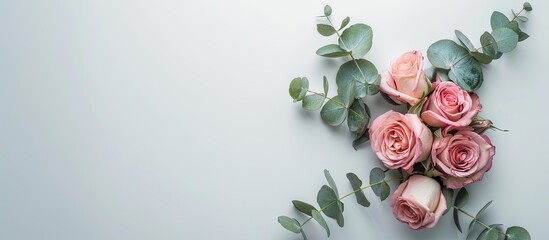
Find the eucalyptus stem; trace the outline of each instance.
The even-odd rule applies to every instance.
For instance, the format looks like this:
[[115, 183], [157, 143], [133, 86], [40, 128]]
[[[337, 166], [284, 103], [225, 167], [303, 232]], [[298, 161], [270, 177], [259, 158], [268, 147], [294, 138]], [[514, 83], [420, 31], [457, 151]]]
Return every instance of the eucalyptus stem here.
[[520, 15], [524, 10], [524, 6], [514, 17], [511, 21], [511, 22], [515, 20], [519, 15], [520, 17]]
[[[347, 110], [353, 113], [359, 117], [359, 118], [364, 119], [364, 117], [359, 113], [352, 109], [348, 107], [344, 104], [337, 101], [332, 101], [335, 103], [343, 107]], [[307, 92], [321, 96], [329, 100], [331, 100], [333, 99], [326, 96], [323, 94], [312, 91], [308, 89], [307, 88]]]
[[[461, 208], [458, 207], [454, 205], [452, 205], [452, 207], [465, 215], [471, 218], [477, 223], [482, 226], [486, 229], [490, 230], [494, 228], [492, 227], [491, 227], [483, 222], [482, 221], [471, 214], [467, 212]], [[500, 231], [496, 227], [496, 229], [498, 232], [500, 234], [505, 236], [506, 234]]]
[[[385, 180], [378, 182], [365, 186], [362, 187], [349, 193], [344, 195], [336, 200], [333, 201], [328, 204], [319, 210], [318, 212], [321, 213], [327, 208], [336, 203], [354, 194], [359, 191], [384, 183], [388, 183], [394, 181], [401, 180], [401, 178], [394, 178], [386, 180]], [[311, 216], [305, 221], [301, 224], [299, 225], [302, 227], [314, 217]]]

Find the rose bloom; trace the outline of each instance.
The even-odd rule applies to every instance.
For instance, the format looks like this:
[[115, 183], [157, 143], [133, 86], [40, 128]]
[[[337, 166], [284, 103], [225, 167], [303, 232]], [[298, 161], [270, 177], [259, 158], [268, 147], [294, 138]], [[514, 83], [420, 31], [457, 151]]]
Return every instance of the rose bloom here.
[[488, 137], [474, 132], [472, 128], [468, 127], [463, 127], [453, 134], [449, 134], [445, 130], [442, 137], [437, 137], [433, 143], [432, 152], [432, 161], [435, 168], [434, 174], [441, 177], [445, 186], [452, 189], [460, 188], [470, 183], [482, 180], [484, 173], [491, 169], [493, 156], [495, 155], [495, 148]]
[[421, 117], [425, 123], [433, 127], [460, 126], [465, 126], [469, 125], [482, 108], [478, 95], [474, 93], [469, 93], [450, 81], [441, 82], [437, 76], [437, 81], [433, 85], [434, 89], [423, 107], [423, 112], [421, 113]]
[[399, 104], [407, 103], [413, 106], [418, 103], [423, 94], [427, 94], [430, 87], [430, 82], [427, 80], [423, 71], [423, 57], [420, 51], [410, 51], [399, 57], [396, 61], [392, 63], [389, 70], [382, 73], [380, 85], [380, 91], [386, 94], [394, 101]]
[[370, 140], [371, 146], [373, 151], [388, 169], [394, 169], [403, 168], [406, 172], [411, 173], [414, 163], [419, 162], [426, 159], [430, 152], [433, 139], [432, 133], [416, 114], [408, 114], [404, 115], [400, 113], [391, 110], [378, 117], [373, 121], [369, 130]]
[[412, 229], [431, 228], [435, 226], [443, 213], [447, 208], [445, 199], [441, 191], [440, 185], [435, 179], [420, 175], [412, 175], [409, 179], [401, 184], [396, 190], [391, 197], [391, 206], [393, 210], [393, 213], [397, 220], [407, 224]]

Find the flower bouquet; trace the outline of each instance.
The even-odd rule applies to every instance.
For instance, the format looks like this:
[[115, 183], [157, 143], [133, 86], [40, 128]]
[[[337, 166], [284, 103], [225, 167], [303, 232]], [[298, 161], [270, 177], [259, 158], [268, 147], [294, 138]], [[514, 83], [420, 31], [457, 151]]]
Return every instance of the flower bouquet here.
[[[321, 109], [320, 116], [328, 125], [339, 126], [346, 120], [349, 131], [355, 136], [352, 145], [355, 149], [369, 140], [372, 150], [384, 166], [371, 169], [368, 184], [364, 184], [355, 173], [346, 174], [353, 190], [350, 194], [340, 195], [336, 184], [328, 170], [323, 171], [328, 184], [321, 187], [317, 195], [318, 208], [306, 202], [297, 200], [292, 201], [295, 208], [310, 218], [302, 222], [287, 216], [280, 216], [277, 221], [286, 229], [307, 238], [302, 226], [313, 220], [325, 229], [329, 238], [330, 230], [324, 216], [334, 219], [340, 227], [344, 226], [344, 205], [342, 200], [353, 195], [360, 206], [369, 207], [370, 203], [362, 190], [370, 188], [381, 201], [390, 197], [390, 204], [396, 219], [408, 225], [410, 229], [434, 228], [445, 213], [452, 210], [455, 224], [459, 231], [464, 232], [458, 214], [464, 214], [471, 219], [467, 232], [468, 238], [478, 224], [483, 229], [476, 239], [495, 240], [502, 238], [509, 240], [532, 239], [525, 228], [518, 226], [504, 228], [499, 224], [489, 224], [481, 220], [482, 213], [490, 206], [491, 200], [474, 215], [464, 209], [469, 197], [465, 186], [482, 180], [483, 176], [491, 169], [496, 149], [484, 132], [489, 129], [499, 130], [492, 122], [479, 116], [482, 106], [480, 98], [475, 92], [483, 84], [482, 64], [488, 64], [514, 49], [519, 42], [526, 40], [529, 36], [520, 29], [520, 22], [526, 22], [528, 18], [521, 14], [532, 10], [532, 6], [526, 2], [518, 13], [512, 12], [512, 19], [500, 12], [493, 12], [490, 19], [491, 29], [480, 36], [480, 47], [476, 47], [462, 32], [455, 30], [457, 41], [445, 39], [433, 43], [426, 52], [427, 58], [433, 67], [426, 69], [424, 65], [424, 55], [419, 51], [410, 51], [395, 59], [388, 69], [379, 74], [374, 64], [363, 58], [372, 46], [373, 31], [368, 25], [360, 23], [349, 26], [350, 18], [346, 17], [337, 27], [331, 20], [332, 7], [324, 6], [323, 23], [317, 24], [317, 31], [324, 36], [337, 36], [337, 43], [324, 46], [316, 50], [318, 55], [330, 58], [346, 57], [351, 59], [341, 65], [336, 76], [337, 96], [327, 97], [329, 85], [327, 77], [323, 78], [323, 92], [310, 90], [307, 77], [299, 77], [292, 80], [288, 92], [295, 102], [301, 102], [304, 109], [312, 111]], [[370, 109], [364, 98], [378, 93], [393, 105], [408, 105], [406, 114], [391, 110], [374, 119], [370, 125]], [[388, 183], [397, 181], [401, 183], [392, 194]]]

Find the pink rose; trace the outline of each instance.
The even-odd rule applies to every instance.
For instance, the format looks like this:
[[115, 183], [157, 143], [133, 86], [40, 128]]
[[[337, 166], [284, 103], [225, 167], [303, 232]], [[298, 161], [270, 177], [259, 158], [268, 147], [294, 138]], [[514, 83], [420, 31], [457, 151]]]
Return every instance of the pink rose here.
[[412, 51], [404, 54], [391, 64], [391, 66], [389, 70], [382, 73], [380, 85], [380, 91], [386, 94], [394, 101], [400, 104], [407, 103], [413, 106], [418, 103], [423, 94], [427, 94], [430, 87], [430, 82], [428, 82], [423, 71], [423, 57], [420, 51]]
[[411, 173], [414, 163], [419, 162], [426, 159], [430, 153], [433, 137], [431, 132], [426, 125], [424, 125], [418, 116], [414, 114], [408, 114], [404, 115], [400, 113], [391, 110], [378, 117], [373, 121], [369, 130], [370, 140], [372, 149], [377, 156], [387, 168], [392, 169], [403, 168], [406, 172]]
[[403, 182], [391, 196], [391, 206], [393, 209], [393, 213], [397, 220], [407, 224], [411, 229], [431, 228], [435, 226], [443, 213], [447, 208], [445, 199], [441, 191], [440, 185], [435, 179], [420, 175], [412, 175], [407, 181]]
[[460, 188], [470, 183], [482, 180], [484, 173], [491, 169], [493, 156], [495, 155], [495, 148], [488, 137], [484, 135], [480, 135], [474, 132], [472, 128], [468, 127], [458, 128], [457, 133], [451, 134], [444, 130], [442, 138], [437, 137], [433, 143], [432, 152], [432, 161], [435, 168], [434, 174], [441, 177], [445, 186], [452, 189]]
[[421, 116], [424, 122], [433, 127], [460, 126], [466, 126], [470, 124], [474, 118], [482, 109], [478, 95], [474, 93], [469, 94], [454, 83], [449, 81], [441, 82], [438, 77], [437, 80], [433, 85], [434, 89], [425, 104]]

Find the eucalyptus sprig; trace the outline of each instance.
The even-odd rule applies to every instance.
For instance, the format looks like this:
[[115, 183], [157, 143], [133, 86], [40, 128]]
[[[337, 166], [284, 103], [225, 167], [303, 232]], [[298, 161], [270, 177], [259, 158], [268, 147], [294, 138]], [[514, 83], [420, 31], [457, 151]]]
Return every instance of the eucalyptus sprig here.
[[390, 190], [389, 182], [402, 180], [397, 178], [386, 179], [385, 171], [379, 168], [373, 168], [370, 173], [369, 180], [370, 185], [364, 185], [355, 173], [349, 173], [346, 175], [351, 185], [353, 191], [342, 196], [339, 196], [339, 192], [336, 184], [328, 170], [324, 170], [324, 174], [328, 184], [322, 186], [317, 195], [318, 209], [308, 203], [297, 200], [292, 201], [293, 206], [300, 212], [308, 216], [306, 220], [301, 223], [296, 219], [285, 216], [278, 216], [278, 222], [286, 229], [295, 233], [301, 233], [304, 239], [307, 240], [307, 236], [303, 230], [303, 226], [313, 219], [321, 226], [325, 229], [328, 237], [330, 236], [330, 229], [322, 214], [335, 220], [340, 227], [344, 227], [344, 219], [343, 215], [344, 207], [342, 200], [352, 195], [355, 195], [357, 203], [365, 207], [369, 207], [370, 203], [363, 192], [364, 189], [371, 188], [375, 195], [379, 197], [381, 202], [389, 196]]
[[427, 52], [428, 58], [432, 65], [442, 72], [446, 73], [448, 77], [463, 89], [472, 92], [480, 88], [483, 82], [483, 74], [481, 64], [488, 64], [516, 48], [518, 42], [525, 40], [530, 36], [520, 29], [518, 21], [525, 22], [529, 19], [521, 14], [524, 11], [528, 12], [532, 10], [531, 3], [525, 2], [522, 9], [516, 14], [512, 9], [513, 19], [509, 20], [503, 13], [496, 11], [492, 13], [490, 21], [492, 30], [491, 33], [487, 31], [481, 35], [480, 40], [481, 47], [476, 48], [468, 38], [459, 30], [455, 30], [455, 34], [459, 41], [460, 45], [453, 41], [448, 39], [440, 40], [431, 45]]
[[467, 204], [469, 197], [468, 191], [464, 188], [461, 188], [453, 200], [454, 190], [447, 189], [443, 189], [443, 192], [447, 201], [448, 209], [453, 208], [453, 216], [455, 225], [460, 232], [463, 232], [460, 224], [459, 213], [463, 214], [472, 219], [469, 225], [466, 240], [470, 237], [473, 232], [476, 225], [482, 226], [485, 229], [478, 235], [477, 240], [498, 240], [500, 235], [504, 237], [505, 240], [530, 240], [531, 238], [529, 232], [521, 226], [514, 226], [507, 228], [505, 232], [501, 229], [502, 224], [492, 224], [490, 225], [484, 222], [480, 219], [487, 208], [491, 205], [492, 201], [490, 201], [479, 210], [476, 215], [470, 214], [462, 208]]
[[350, 18], [346, 17], [337, 28], [333, 23], [331, 18], [332, 8], [327, 4], [324, 8], [324, 15], [318, 16], [327, 22], [317, 24], [317, 31], [323, 36], [337, 36], [337, 44], [329, 44], [319, 48], [315, 53], [320, 56], [331, 58], [347, 57], [351, 59], [341, 65], [336, 75], [337, 95], [331, 98], [327, 97], [328, 91], [328, 79], [323, 77], [324, 93], [318, 93], [308, 89], [308, 80], [304, 77], [293, 79], [290, 85], [289, 93], [295, 102], [302, 101], [302, 107], [313, 112], [321, 108], [320, 116], [328, 125], [339, 126], [346, 120], [350, 132], [354, 134], [353, 147], [357, 148], [362, 143], [368, 140], [367, 130], [370, 118], [369, 106], [362, 99], [368, 95], [374, 95], [379, 92], [380, 76], [375, 66], [369, 61], [362, 58], [372, 48], [373, 33], [371, 27], [365, 24], [359, 23], [349, 26]]

